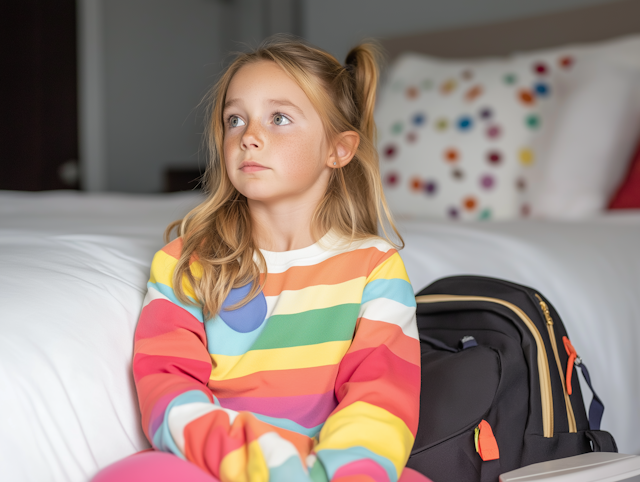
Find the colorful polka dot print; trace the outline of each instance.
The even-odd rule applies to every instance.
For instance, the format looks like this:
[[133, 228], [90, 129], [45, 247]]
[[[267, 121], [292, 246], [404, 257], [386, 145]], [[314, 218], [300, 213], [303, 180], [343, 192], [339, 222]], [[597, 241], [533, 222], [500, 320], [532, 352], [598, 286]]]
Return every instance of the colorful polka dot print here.
[[416, 126], [421, 126], [425, 124], [427, 119], [426, 115], [423, 113], [416, 113], [412, 118], [412, 123]]
[[479, 97], [481, 96], [482, 92], [483, 91], [481, 86], [480, 85], [476, 85], [471, 88], [467, 91], [465, 95], [465, 99], [470, 102], [471, 102], [475, 100]]
[[384, 177], [384, 181], [385, 185], [390, 186], [395, 186], [399, 181], [399, 174], [395, 172], [391, 171], [392, 172], [387, 172], [387, 173]]
[[388, 160], [395, 158], [395, 157], [397, 153], [397, 149], [395, 145], [387, 145], [383, 152], [384, 153], [384, 157]]
[[538, 82], [534, 85], [533, 90], [535, 93], [536, 97], [544, 97], [548, 95], [549, 95], [550, 91], [548, 84], [547, 84], [543, 82]]
[[496, 139], [500, 137], [502, 131], [499, 125], [490, 125], [486, 130], [486, 136], [490, 139]]
[[412, 99], [418, 98], [419, 92], [417, 88], [412, 86], [412, 87], [407, 88], [406, 93], [407, 98]]
[[458, 181], [460, 181], [464, 179], [465, 175], [463, 170], [459, 168], [456, 168], [451, 171], [452, 178]]
[[537, 165], [537, 139], [549, 129], [545, 120], [551, 114], [559, 76], [571, 69], [576, 60], [567, 54], [554, 59], [544, 58], [520, 60], [487, 60], [480, 62], [443, 62], [416, 54], [405, 54], [393, 65], [388, 75], [388, 82], [382, 87], [375, 115], [379, 138], [380, 169], [386, 198], [395, 215], [438, 218], [459, 221], [488, 221], [528, 217], [531, 177]]
[[493, 111], [488, 107], [483, 107], [479, 112], [479, 117], [484, 120], [490, 119], [492, 117], [493, 113]]
[[506, 84], [511, 85], [515, 84], [517, 81], [517, 77], [515, 74], [511, 73], [508, 73], [504, 75], [503, 79]]
[[452, 163], [458, 161], [459, 157], [459, 154], [457, 150], [458, 149], [452, 148], [448, 149], [444, 152], [444, 158], [447, 162]]
[[499, 165], [502, 161], [502, 155], [500, 151], [494, 150], [492, 150], [487, 153], [487, 160], [490, 165]]
[[426, 180], [423, 184], [423, 188], [424, 192], [428, 195], [435, 195], [437, 191], [437, 187], [438, 185], [436, 181], [434, 180]]
[[458, 128], [462, 131], [466, 131], [470, 130], [473, 126], [473, 119], [469, 116], [463, 115], [458, 119], [457, 124]]
[[494, 176], [490, 174], [486, 174], [481, 176], [480, 181], [480, 185], [483, 189], [488, 190], [494, 188], [496, 182]]
[[440, 118], [436, 123], [436, 129], [440, 131], [445, 131], [448, 127], [448, 120], [443, 118]]
[[456, 81], [452, 79], [449, 79], [442, 84], [441, 89], [442, 94], [446, 95], [451, 93], [452, 92], [456, 89], [457, 85]]
[[521, 163], [526, 166], [533, 164], [534, 160], [534, 155], [533, 151], [529, 148], [524, 148], [520, 150], [519, 154], [519, 158]]
[[463, 204], [464, 208], [468, 211], [472, 211], [476, 209], [478, 204], [476, 198], [472, 196], [468, 196], [463, 200]]
[[540, 117], [536, 114], [528, 114], [525, 121], [527, 126], [532, 129], [536, 129], [540, 127]]
[[521, 89], [518, 93], [518, 97], [520, 101], [524, 104], [528, 106], [533, 104], [535, 100], [535, 98], [533, 94], [530, 90], [526, 89]]
[[563, 56], [565, 57], [561, 57], [558, 61], [558, 63], [561, 68], [568, 69], [572, 67], [574, 63], [574, 61], [573, 57], [569, 56]]
[[547, 74], [548, 70], [546, 64], [542, 62], [538, 62], [533, 65], [534, 72], [539, 75], [543, 75]]

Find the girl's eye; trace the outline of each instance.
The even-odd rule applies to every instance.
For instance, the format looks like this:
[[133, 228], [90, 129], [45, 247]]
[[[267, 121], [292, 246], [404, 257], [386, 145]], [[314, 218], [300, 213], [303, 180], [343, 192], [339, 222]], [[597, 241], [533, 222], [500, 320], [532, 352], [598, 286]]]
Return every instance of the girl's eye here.
[[229, 122], [230, 127], [234, 127], [243, 126], [245, 125], [244, 121], [239, 117], [234, 115], [230, 117]]
[[273, 118], [274, 124], [279, 125], [286, 125], [291, 123], [291, 122], [287, 117], [282, 114], [275, 114]]

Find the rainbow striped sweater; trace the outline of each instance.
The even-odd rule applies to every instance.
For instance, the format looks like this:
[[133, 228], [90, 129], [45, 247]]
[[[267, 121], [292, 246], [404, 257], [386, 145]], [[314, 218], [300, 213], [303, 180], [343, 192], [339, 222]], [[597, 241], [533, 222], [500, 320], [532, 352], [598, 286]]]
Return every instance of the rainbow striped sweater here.
[[[267, 275], [261, 275], [262, 293], [237, 310], [225, 310], [247, 295], [249, 286], [232, 290], [218, 315], [204, 322], [201, 307], [182, 304], [173, 293], [172, 277], [182, 246], [180, 237], [154, 254], [147, 293], [136, 330], [133, 369], [145, 434], [156, 449], [171, 452], [194, 463], [223, 481], [396, 481], [405, 466], [414, 441], [418, 423], [420, 386], [420, 351], [415, 315], [415, 298], [401, 258], [395, 249], [378, 237], [343, 248], [325, 248], [335, 239], [330, 232], [317, 244], [301, 249], [284, 252], [261, 251], [267, 263]], [[182, 281], [185, 293], [198, 302], [186, 278]], [[198, 277], [198, 261], [191, 262], [191, 271]]]

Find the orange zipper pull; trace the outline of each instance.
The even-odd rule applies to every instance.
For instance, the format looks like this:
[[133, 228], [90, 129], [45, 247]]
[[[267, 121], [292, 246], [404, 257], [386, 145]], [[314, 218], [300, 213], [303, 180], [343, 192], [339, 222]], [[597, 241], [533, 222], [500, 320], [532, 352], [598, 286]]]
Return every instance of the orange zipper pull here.
[[575, 361], [577, 357], [577, 352], [568, 338], [569, 337], [564, 336], [563, 341], [566, 351], [569, 356], [567, 364], [566, 381], [567, 392], [570, 396], [572, 393], [572, 384], [571, 386], [572, 373]]
[[476, 449], [483, 461], [499, 459], [499, 449], [491, 427], [488, 422], [483, 419], [475, 430]]

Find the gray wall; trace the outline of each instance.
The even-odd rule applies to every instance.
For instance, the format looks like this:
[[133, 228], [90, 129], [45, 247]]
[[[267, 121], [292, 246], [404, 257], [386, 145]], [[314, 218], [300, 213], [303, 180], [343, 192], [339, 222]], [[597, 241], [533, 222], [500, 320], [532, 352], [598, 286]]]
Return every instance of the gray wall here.
[[103, 1], [106, 91], [106, 173], [108, 190], [131, 192], [156, 192], [162, 189], [162, 171], [166, 165], [196, 164], [199, 157], [202, 123], [195, 110], [220, 68], [221, 45], [219, 32], [221, 8], [218, 2], [207, 0], [107, 0]]
[[320, 0], [305, 0], [305, 37], [314, 44], [329, 51], [343, 62], [350, 47], [366, 37], [386, 37], [417, 33], [525, 17], [596, 4], [609, 3], [613, 0]]
[[[296, 31], [296, 21], [289, 11], [295, 0], [102, 0], [102, 19], [104, 54], [105, 126], [104, 135], [106, 188], [111, 191], [134, 192], [158, 192], [162, 190], [163, 172], [167, 166], [204, 164], [204, 152], [201, 148], [202, 112], [196, 108], [228, 57], [224, 53], [239, 48], [238, 41], [254, 45], [267, 34], [283, 30]], [[331, 52], [342, 61], [350, 47], [364, 37], [389, 36], [516, 18], [580, 6], [607, 2], [603, 0], [296, 0], [301, 4], [301, 32], [310, 42]]]

